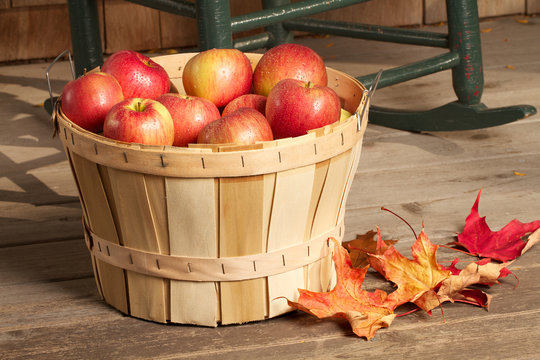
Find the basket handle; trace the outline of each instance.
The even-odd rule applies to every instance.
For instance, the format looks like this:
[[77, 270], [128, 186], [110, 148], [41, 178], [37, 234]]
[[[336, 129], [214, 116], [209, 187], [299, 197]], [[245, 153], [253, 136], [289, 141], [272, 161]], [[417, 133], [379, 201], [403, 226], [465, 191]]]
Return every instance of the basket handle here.
[[69, 59], [70, 67], [73, 79], [77, 78], [76, 77], [74, 66], [72, 58], [70, 51], [66, 49], [53, 60], [49, 65], [46, 70], [46, 78], [48, 87], [49, 95], [49, 99], [45, 101], [46, 108], [48, 108], [47, 101], [50, 105], [50, 109], [51, 109], [50, 113], [52, 117], [53, 127], [54, 128], [53, 137], [55, 136], [58, 130], [58, 123], [57, 123], [54, 109], [55, 109], [58, 98], [53, 96], [52, 88], [50, 78], [50, 72], [53, 66], [61, 59], [67, 54]]
[[380, 69], [377, 74], [368, 91], [368, 89], [367, 89], [362, 92], [362, 97], [367, 96], [366, 101], [366, 106], [362, 107], [362, 111], [360, 115], [357, 111], [355, 114], [357, 119], [358, 128], [358, 131], [361, 131], [361, 125], [364, 114], [366, 109], [370, 106], [370, 102], [372, 97], [375, 92], [380, 79], [382, 75], [383, 69]]

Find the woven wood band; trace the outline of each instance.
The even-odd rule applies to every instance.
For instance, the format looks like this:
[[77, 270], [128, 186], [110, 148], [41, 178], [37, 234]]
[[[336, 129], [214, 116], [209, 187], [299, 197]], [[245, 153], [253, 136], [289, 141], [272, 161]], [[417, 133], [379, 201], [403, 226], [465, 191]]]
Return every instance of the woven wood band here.
[[209, 149], [150, 146], [117, 142], [89, 132], [72, 123], [57, 106], [53, 119], [57, 125], [57, 132], [64, 145], [71, 151], [93, 162], [117, 169], [152, 174], [160, 176], [202, 178], [250, 176], [277, 172], [317, 163], [334, 157], [350, 149], [361, 140], [367, 124], [367, 113], [363, 120], [361, 130], [357, 129], [357, 118], [353, 115], [345, 122], [334, 127], [330, 133], [317, 137], [312, 134], [298, 137], [293, 141], [282, 143], [276, 141], [266, 144], [259, 149], [224, 152], [213, 152]]
[[344, 226], [342, 221], [337, 227], [306, 242], [276, 251], [246, 256], [219, 258], [201, 258], [158, 254], [134, 249], [122, 246], [103, 239], [85, 228], [85, 241], [88, 248], [95, 257], [117, 267], [151, 276], [176, 280], [198, 281], [234, 281], [260, 278], [282, 273], [308, 265], [330, 254], [331, 246], [329, 239], [333, 237], [341, 242], [344, 231]]

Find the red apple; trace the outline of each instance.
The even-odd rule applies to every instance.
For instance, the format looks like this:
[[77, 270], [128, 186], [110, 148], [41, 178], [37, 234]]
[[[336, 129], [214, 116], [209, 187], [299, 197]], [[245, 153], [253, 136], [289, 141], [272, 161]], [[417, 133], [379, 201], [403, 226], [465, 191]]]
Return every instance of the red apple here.
[[252, 144], [259, 141], [266, 141], [273, 140], [272, 131], [266, 119], [261, 113], [254, 109], [250, 108], [241, 108], [232, 113], [206, 125], [199, 134], [198, 139], [198, 143], [213, 144], [225, 144], [229, 143], [240, 144]]
[[166, 107], [157, 101], [151, 99], [133, 98], [129, 98], [117, 104], [110, 110], [105, 119], [103, 130], [103, 136], [120, 141], [152, 145], [172, 145], [174, 140], [174, 123]]
[[222, 116], [225, 116], [233, 112], [238, 109], [245, 107], [252, 108], [260, 112], [265, 116], [266, 96], [255, 94], [247, 94], [239, 97], [233, 100], [226, 105], [222, 112]]
[[270, 49], [262, 56], [254, 70], [253, 81], [254, 93], [267, 96], [272, 88], [281, 80], [288, 78], [292, 78], [306, 82], [311, 81], [314, 85], [327, 86], [327, 75], [325, 66], [321, 57], [313, 50], [305, 46], [297, 44], [282, 44]]
[[71, 81], [64, 87], [61, 96], [62, 111], [68, 118], [76, 124], [89, 131], [96, 132], [100, 132], [103, 127], [103, 123], [108, 112], [114, 105], [124, 99], [121, 88], [117, 80], [111, 75], [101, 72], [93, 72]]
[[125, 98], [144, 98], [155, 99], [170, 90], [170, 81], [167, 73], [162, 66], [158, 64], [146, 56], [137, 52], [129, 50], [124, 50], [113, 53], [103, 64], [101, 70], [114, 76], [120, 84]]
[[266, 110], [266, 116], [274, 134], [275, 138], [293, 137], [303, 135], [309, 130], [321, 127], [335, 122], [340, 119], [341, 108], [339, 96], [330, 87], [313, 85], [311, 82], [305, 82], [294, 79], [284, 79], [277, 83], [271, 91], [267, 99]]
[[174, 123], [175, 134], [173, 146], [186, 146], [190, 143], [196, 143], [198, 134], [205, 125], [221, 117], [219, 110], [211, 101], [199, 97], [168, 93], [161, 96], [156, 100], [165, 106], [169, 112]]
[[234, 49], [211, 49], [202, 52], [191, 58], [186, 64], [183, 71], [182, 81], [186, 94], [205, 98], [212, 101], [219, 109], [237, 97], [250, 92], [252, 84], [252, 79], [253, 71], [249, 60], [245, 54], [238, 50]]

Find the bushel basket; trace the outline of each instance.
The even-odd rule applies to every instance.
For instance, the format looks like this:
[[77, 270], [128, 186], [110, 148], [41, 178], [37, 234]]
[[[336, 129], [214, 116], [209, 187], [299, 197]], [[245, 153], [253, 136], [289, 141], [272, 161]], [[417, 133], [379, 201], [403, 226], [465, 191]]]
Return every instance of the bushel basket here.
[[[329, 238], [343, 239], [345, 205], [360, 157], [363, 134], [367, 125], [367, 91], [356, 79], [328, 67], [329, 86], [337, 92], [345, 110], [356, 114], [343, 121], [315, 130], [303, 136], [259, 143], [247, 146], [233, 145], [214, 146], [194, 144], [186, 148], [121, 143], [87, 131], [74, 124], [62, 113], [60, 103], [56, 108], [53, 116], [77, 185], [82, 206], [85, 237], [91, 256], [97, 287], [106, 302], [122, 312], [136, 317], [159, 322], [185, 323], [210, 326], [221, 324], [241, 323], [274, 317], [291, 310], [284, 297], [296, 301], [299, 288], [325, 292], [331, 287], [334, 274]], [[181, 77], [183, 66], [195, 53], [154, 57], [166, 70], [178, 91], [183, 92]], [[261, 54], [246, 54], [254, 66]], [[363, 114], [360, 127], [358, 114]]]

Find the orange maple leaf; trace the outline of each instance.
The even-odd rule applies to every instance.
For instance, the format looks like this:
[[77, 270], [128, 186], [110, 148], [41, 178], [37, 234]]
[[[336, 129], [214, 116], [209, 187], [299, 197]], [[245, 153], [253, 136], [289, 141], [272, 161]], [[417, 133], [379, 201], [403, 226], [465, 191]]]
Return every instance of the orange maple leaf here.
[[438, 298], [437, 291], [441, 283], [451, 275], [450, 271], [443, 269], [437, 262], [436, 254], [438, 246], [431, 243], [423, 229], [412, 247], [412, 253], [413, 259], [411, 260], [402, 255], [392, 246], [387, 249], [383, 254], [374, 254], [370, 255], [370, 264], [376, 269], [380, 268], [382, 271], [377, 270], [388, 280], [392, 282], [397, 286], [397, 290], [388, 295], [386, 300], [387, 306], [393, 310], [397, 307], [407, 302], [412, 302], [422, 309], [429, 312], [433, 307], [431, 307], [434, 302], [440, 303]]
[[393, 311], [386, 305], [387, 293], [378, 289], [373, 292], [369, 292], [361, 289], [368, 267], [360, 268], [353, 268], [348, 252], [333, 237], [334, 251], [333, 259], [335, 264], [336, 274], [336, 286], [329, 292], [314, 292], [298, 288], [300, 295], [296, 303], [287, 299], [289, 306], [321, 318], [333, 317], [348, 319], [354, 333], [361, 337], [372, 338], [377, 330], [383, 327], [388, 327], [396, 316]]

